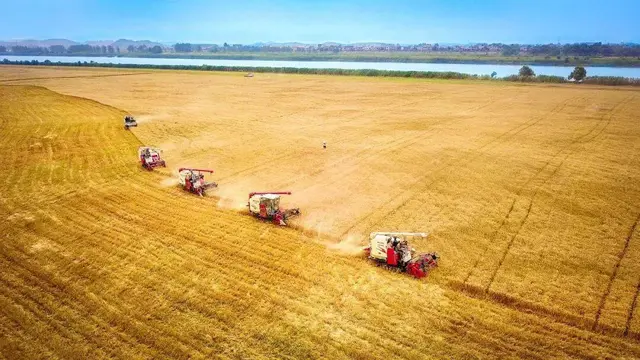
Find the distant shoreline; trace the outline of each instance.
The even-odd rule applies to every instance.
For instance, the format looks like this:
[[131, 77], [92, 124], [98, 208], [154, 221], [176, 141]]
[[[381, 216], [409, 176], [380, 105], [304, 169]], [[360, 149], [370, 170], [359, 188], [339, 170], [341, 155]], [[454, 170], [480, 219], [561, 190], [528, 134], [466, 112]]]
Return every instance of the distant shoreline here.
[[171, 59], [235, 60], [295, 61], [377, 62], [400, 63], [451, 64], [489, 65], [528, 65], [572, 67], [579, 66], [602, 67], [640, 67], [640, 58], [626, 57], [622, 58], [606, 57], [580, 58], [569, 57], [553, 58], [526, 56], [515, 57], [503, 56], [470, 56], [461, 54], [443, 55], [436, 55], [421, 53], [403, 53], [399, 52], [383, 53], [355, 53], [319, 54], [268, 53], [226, 53], [222, 54], [200, 53], [178, 53], [150, 54], [140, 53], [113, 55], [101, 54], [59, 54], [37, 55], [21, 55], [9, 53], [0, 53], [0, 57], [4, 55], [29, 56], [45, 58], [51, 56], [72, 58], [77, 57], [142, 58]]

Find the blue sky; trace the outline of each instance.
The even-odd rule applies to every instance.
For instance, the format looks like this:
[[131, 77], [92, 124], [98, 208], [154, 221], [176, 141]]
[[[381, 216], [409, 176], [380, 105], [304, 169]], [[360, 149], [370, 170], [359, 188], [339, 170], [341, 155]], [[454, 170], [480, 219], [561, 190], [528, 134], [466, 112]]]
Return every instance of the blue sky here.
[[462, 43], [477, 42], [534, 43], [595, 41], [612, 42], [640, 42], [640, 0], [483, 0], [424, 0], [420, 1], [400, 0], [391, 1], [371, 0], [325, 0], [305, 1], [283, 0], [242, 1], [116, 0], [1, 0], [0, 40], [66, 38], [79, 41], [93, 40], [144, 39], [165, 42], [181, 41], [207, 43], [303, 42], [312, 43], [331, 41], [346, 43], [375, 41], [397, 43]]

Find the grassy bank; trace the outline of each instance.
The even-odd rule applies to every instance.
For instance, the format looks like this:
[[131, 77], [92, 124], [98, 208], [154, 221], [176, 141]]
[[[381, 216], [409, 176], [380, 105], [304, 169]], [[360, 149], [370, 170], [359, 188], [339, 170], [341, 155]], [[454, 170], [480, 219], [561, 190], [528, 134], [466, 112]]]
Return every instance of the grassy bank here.
[[[28, 61], [11, 61], [4, 59], [0, 64], [8, 65], [35, 66], [68, 66], [137, 69], [191, 70], [202, 71], [218, 71], [241, 72], [270, 73], [303, 74], [384, 77], [418, 78], [433, 79], [472, 79], [492, 81], [504, 81], [546, 83], [566, 83], [571, 82], [562, 77], [542, 75], [530, 77], [525, 77], [514, 75], [501, 78], [493, 78], [488, 75], [467, 74], [456, 72], [410, 71], [379, 70], [371, 69], [327, 69], [282, 67], [278, 68], [270, 67], [254, 67], [195, 65], [162, 65], [140, 64], [121, 64], [86, 62], [63, 63], [46, 60], [42, 62], [36, 60]], [[640, 86], [640, 79], [617, 77], [589, 77], [582, 82], [603, 85], [625, 85]]]

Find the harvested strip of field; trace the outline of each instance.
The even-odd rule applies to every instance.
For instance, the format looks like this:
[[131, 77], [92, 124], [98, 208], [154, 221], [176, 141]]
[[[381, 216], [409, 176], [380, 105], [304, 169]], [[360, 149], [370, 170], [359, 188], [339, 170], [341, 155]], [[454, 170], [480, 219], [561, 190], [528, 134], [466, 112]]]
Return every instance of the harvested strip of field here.
[[[96, 77], [113, 76], [141, 74], [146, 72], [139, 70], [133, 70], [111, 69], [107, 68], [83, 70], [84, 69], [75, 68], [64, 72], [58, 71], [54, 72], [46, 71], [45, 72], [39, 71], [35, 72], [29, 71], [28, 67], [16, 67], [16, 70], [6, 71], [0, 71], [0, 82], [10, 82], [20, 80], [43, 80], [51, 78], [56, 78], [60, 79], [65, 78]], [[0, 65], [0, 68], [4, 69], [8, 69], [7, 66]]]
[[[326, 357], [372, 358], [474, 357], [639, 357], [637, 302], [637, 235], [629, 233], [640, 203], [637, 120], [637, 93], [584, 87], [498, 86], [483, 84], [292, 76], [241, 77], [228, 75], [156, 72], [139, 76], [26, 80], [60, 92], [29, 86], [0, 86], [1, 165], [0, 230], [8, 239], [0, 244], [2, 335], [0, 353], [8, 356], [111, 357]], [[422, 283], [371, 266], [366, 260], [326, 248], [324, 242], [351, 239], [337, 248], [348, 250], [358, 244], [369, 230], [428, 230], [433, 236], [413, 244], [419, 251], [436, 250], [444, 256], [440, 268]], [[139, 170], [134, 156], [140, 139], [146, 144], [161, 144], [169, 166], [213, 166], [220, 198], [197, 198], [165, 185], [173, 169], [151, 172]], [[275, 228], [239, 213], [250, 190], [294, 190], [287, 204], [301, 206], [305, 217], [293, 224], [306, 230]], [[141, 118], [140, 126], [128, 133], [122, 129], [123, 109]], [[30, 78], [69, 74], [64, 70], [39, 69], [23, 76]], [[591, 331], [602, 297], [606, 295], [595, 332]]]

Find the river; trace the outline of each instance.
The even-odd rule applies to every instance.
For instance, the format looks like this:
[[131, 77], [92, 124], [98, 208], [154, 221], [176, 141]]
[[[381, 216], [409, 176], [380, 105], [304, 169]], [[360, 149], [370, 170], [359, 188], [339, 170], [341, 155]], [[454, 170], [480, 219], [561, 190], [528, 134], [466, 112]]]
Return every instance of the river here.
[[[499, 77], [517, 74], [521, 65], [456, 64], [419, 63], [371, 62], [314, 61], [281, 61], [259, 60], [223, 60], [201, 59], [161, 58], [100, 57], [37, 56], [19, 56], [1, 55], [0, 60], [5, 58], [12, 61], [28, 61], [35, 60], [68, 63], [93, 61], [99, 63], [166, 65], [196, 65], [254, 67], [265, 67], [318, 68], [361, 69], [412, 71], [456, 72], [468, 74], [489, 75], [495, 71]], [[640, 78], [640, 68], [622, 67], [585, 67], [589, 76], [614, 76], [636, 78]], [[566, 77], [572, 71], [572, 67], [554, 66], [536, 66], [530, 66], [537, 75], [552, 75]]]

